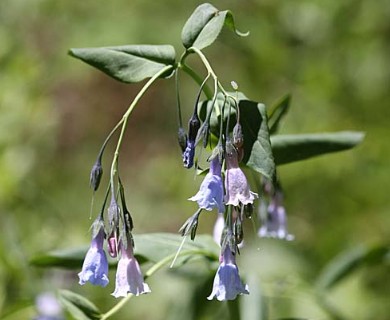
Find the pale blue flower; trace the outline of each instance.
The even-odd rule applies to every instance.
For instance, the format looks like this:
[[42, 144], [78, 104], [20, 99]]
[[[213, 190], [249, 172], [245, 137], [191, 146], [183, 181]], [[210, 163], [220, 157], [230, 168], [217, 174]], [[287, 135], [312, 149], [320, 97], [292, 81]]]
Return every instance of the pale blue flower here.
[[221, 164], [217, 156], [211, 160], [209, 172], [208, 172], [203, 181], [197, 194], [188, 199], [192, 201], [197, 201], [199, 208], [204, 209], [210, 211], [214, 208], [218, 208], [218, 212], [222, 213], [226, 210], [223, 201], [224, 193], [222, 180], [221, 175]]
[[226, 164], [227, 168], [225, 176], [225, 187], [226, 191], [225, 200], [226, 205], [238, 206], [240, 202], [242, 205], [253, 204], [254, 199], [258, 198], [258, 195], [250, 190], [249, 185], [244, 173], [240, 168], [238, 164], [238, 155], [236, 150], [232, 145], [227, 143], [226, 150], [227, 148], [226, 157]]
[[226, 245], [220, 258], [220, 265], [215, 276], [214, 280], [212, 294], [206, 299], [211, 300], [215, 298], [220, 301], [230, 300], [234, 300], [238, 295], [245, 294], [249, 294], [249, 290], [248, 285], [244, 285], [240, 278], [238, 268], [235, 261], [235, 257], [231, 251], [230, 247]]
[[277, 192], [266, 209], [261, 207], [260, 206], [260, 210], [265, 211], [260, 214], [262, 225], [257, 234], [261, 237], [275, 238], [287, 240], [289, 241], [294, 239], [294, 236], [288, 233], [287, 228], [287, 218], [285, 209], [281, 202], [282, 202], [282, 197], [281, 193]]
[[103, 245], [105, 236], [104, 228], [102, 225], [99, 230], [93, 238], [89, 249], [85, 257], [81, 272], [78, 274], [79, 278], [79, 284], [82, 285], [89, 281], [94, 285], [99, 285], [105, 287], [109, 283], [108, 274], [108, 263], [106, 255], [103, 249]]
[[133, 251], [132, 245], [130, 239], [128, 239], [127, 244], [127, 248], [125, 248], [122, 242], [120, 243], [121, 257], [118, 263], [116, 275], [116, 283], [115, 290], [112, 294], [115, 298], [122, 297], [126, 297], [130, 293], [136, 296], [147, 293], [151, 292], [149, 287], [144, 281], [142, 273], [139, 266], [138, 262], [134, 256]]

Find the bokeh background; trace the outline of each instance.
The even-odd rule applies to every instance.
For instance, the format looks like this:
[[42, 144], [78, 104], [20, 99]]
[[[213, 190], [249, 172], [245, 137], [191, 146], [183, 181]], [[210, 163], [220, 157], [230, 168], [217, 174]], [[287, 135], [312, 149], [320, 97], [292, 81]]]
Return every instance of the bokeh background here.
[[[239, 38], [225, 29], [216, 43], [205, 51], [222, 82], [227, 86], [234, 79], [246, 95], [269, 106], [286, 93], [292, 93], [291, 109], [279, 133], [327, 132], [345, 130], [366, 131], [365, 141], [355, 149], [280, 167], [279, 172], [285, 191], [285, 203], [289, 216], [289, 228], [296, 238], [293, 243], [257, 239], [251, 225], [246, 226], [248, 238], [239, 260], [240, 270], [253, 291], [261, 291], [269, 319], [293, 317], [307, 319], [332, 319], [318, 301], [314, 287], [316, 280], [328, 263], [338, 255], [357, 248], [388, 244], [390, 237], [389, 199], [390, 179], [389, 161], [390, 77], [390, 2], [386, 0], [367, 1], [361, 0], [299, 0], [293, 1], [259, 0], [216, 0], [211, 3], [219, 9], [230, 9], [234, 12], [238, 29], [251, 32], [248, 38]], [[180, 32], [186, 20], [200, 1], [152, 0], [75, 1], [59, 0], [1, 0], [0, 6], [0, 317], [7, 319], [31, 319], [36, 316], [35, 299], [40, 293], [65, 288], [86, 295], [104, 311], [116, 302], [110, 295], [113, 283], [106, 289], [77, 285], [77, 271], [43, 270], [29, 265], [29, 260], [36, 254], [49, 250], [89, 244], [89, 211], [92, 192], [88, 186], [89, 170], [106, 135], [119, 119], [141, 86], [121, 84], [66, 54], [69, 48], [134, 44], [173, 44], [181, 54]], [[135, 233], [175, 232], [196, 208], [186, 199], [196, 192], [201, 180], [182, 167], [180, 153], [176, 140], [176, 113], [174, 80], [158, 82], [143, 99], [131, 118], [120, 160], [129, 206], [135, 220]], [[188, 277], [183, 273], [165, 270], [148, 279], [154, 293], [132, 300], [114, 319], [214, 319], [228, 312], [226, 304], [206, 301], [207, 292], [200, 296], [197, 308], [188, 304], [194, 289], [204, 277]], [[329, 303], [346, 319], [389, 319], [390, 271], [388, 258], [377, 263], [359, 267], [329, 292]], [[196, 95], [196, 84], [183, 74], [181, 92], [185, 117], [189, 117]], [[199, 233], [212, 232], [215, 213], [202, 215]], [[242, 308], [253, 302], [248, 296], [241, 299]], [[103, 162], [109, 165], [111, 145]], [[100, 204], [104, 195], [97, 193], [95, 203]], [[190, 59], [194, 66], [202, 71], [196, 59]]]

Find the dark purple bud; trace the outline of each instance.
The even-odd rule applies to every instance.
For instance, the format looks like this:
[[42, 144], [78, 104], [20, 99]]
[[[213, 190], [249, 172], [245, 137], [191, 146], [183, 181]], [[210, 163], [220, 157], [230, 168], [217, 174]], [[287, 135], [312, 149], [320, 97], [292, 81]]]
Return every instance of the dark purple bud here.
[[101, 163], [101, 158], [99, 157], [96, 161], [91, 170], [90, 175], [90, 187], [94, 190], [92, 191], [97, 191], [98, 187], [99, 187], [103, 171]]
[[196, 112], [194, 112], [194, 113], [190, 119], [188, 125], [189, 129], [188, 134], [188, 140], [195, 142], [196, 140], [197, 134], [201, 124], [198, 116]]
[[178, 134], [178, 140], [180, 147], [182, 151], [182, 154], [185, 151], [187, 143], [187, 135], [185, 131], [182, 127], [179, 127]]

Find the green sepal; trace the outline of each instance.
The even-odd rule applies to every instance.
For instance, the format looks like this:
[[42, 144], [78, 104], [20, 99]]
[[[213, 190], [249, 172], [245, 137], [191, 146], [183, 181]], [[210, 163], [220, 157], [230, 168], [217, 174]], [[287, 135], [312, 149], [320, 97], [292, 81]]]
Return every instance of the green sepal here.
[[70, 55], [81, 60], [98, 69], [117, 80], [127, 83], [132, 83], [139, 82], [145, 79], [153, 76], [167, 66], [172, 65], [172, 69], [161, 75], [161, 78], [170, 77], [174, 69], [175, 59], [175, 49], [170, 45], [125, 45], [123, 46], [88, 48], [78, 48], [69, 50]]
[[199, 49], [202, 49], [212, 44], [217, 38], [224, 26], [226, 26], [233, 30], [238, 36], [246, 36], [250, 33], [242, 33], [236, 29], [233, 15], [230, 10], [220, 11], [209, 3], [205, 3], [197, 7], [185, 24], [182, 30], [181, 39], [182, 37], [182, 42], [185, 48], [195, 47]]
[[65, 290], [59, 290], [59, 301], [67, 311], [71, 314], [74, 319], [81, 320], [96, 320], [101, 319], [102, 314], [99, 310], [91, 301], [84, 297], [71, 291]]
[[345, 132], [325, 133], [299, 134], [280, 135], [272, 136], [271, 138], [271, 142], [276, 165], [280, 165], [302, 160], [321, 155], [345, 150], [353, 148], [361, 142], [364, 138], [364, 133], [351, 131], [343, 131]]

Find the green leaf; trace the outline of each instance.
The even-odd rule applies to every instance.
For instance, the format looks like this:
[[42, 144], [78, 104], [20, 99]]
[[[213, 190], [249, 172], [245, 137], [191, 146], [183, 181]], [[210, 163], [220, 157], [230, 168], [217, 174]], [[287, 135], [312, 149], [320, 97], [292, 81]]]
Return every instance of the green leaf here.
[[82, 247], [74, 248], [57, 250], [51, 251], [45, 253], [41, 253], [37, 255], [30, 260], [30, 264], [37, 267], [60, 267], [64, 268], [71, 269], [81, 268], [84, 260], [85, 255], [88, 249], [87, 245]]
[[210, 4], [206, 3], [197, 7], [184, 26], [182, 30], [182, 42], [185, 48], [196, 47], [202, 49], [210, 45], [214, 42], [225, 25], [234, 31], [238, 36], [245, 36], [250, 33], [240, 33], [235, 27], [234, 18], [231, 12], [227, 10], [225, 11], [220, 11]]
[[[258, 114], [254, 114], [256, 113], [252, 111], [250, 116], [248, 113], [248, 117], [243, 118], [242, 123], [256, 121], [256, 119], [261, 119], [260, 126], [257, 132], [257, 138], [250, 149], [249, 144], [245, 151], [247, 155], [249, 150], [249, 158], [246, 160], [245, 154], [243, 160], [247, 165], [247, 166], [260, 173], [270, 180], [274, 180], [275, 176], [275, 163], [273, 153], [271, 146], [270, 138], [265, 107], [263, 104], [257, 104]], [[248, 126], [248, 131], [255, 127], [252, 126]], [[257, 118], [252, 118], [255, 116]]]
[[169, 77], [173, 70], [173, 66], [175, 62], [175, 51], [173, 47], [169, 45], [127, 45], [125, 46], [69, 49], [69, 54], [74, 57], [79, 59], [100, 70], [119, 81], [129, 83], [133, 83], [141, 81], [154, 75], [167, 66], [172, 64], [172, 70], [161, 77]]
[[[267, 121], [267, 117], [264, 105], [250, 100], [241, 93], [237, 93], [241, 125], [244, 138], [244, 156], [242, 162], [252, 169], [260, 173], [271, 180], [275, 177], [275, 165], [271, 147]], [[223, 94], [217, 96], [216, 104], [211, 115], [210, 122], [210, 127], [212, 134], [219, 137], [221, 115], [219, 110], [223, 107], [224, 99]], [[204, 121], [211, 107], [211, 100], [200, 102], [198, 109], [200, 118]], [[236, 111], [232, 106], [229, 129], [229, 132], [231, 132], [236, 122]], [[227, 122], [228, 109], [224, 111], [224, 123]], [[236, 95], [236, 93], [231, 94]]]
[[101, 318], [101, 313], [97, 307], [90, 301], [84, 297], [75, 293], [71, 291], [65, 290], [59, 290], [59, 299], [63, 306], [68, 310], [72, 317], [78, 320], [97, 320]]
[[310, 134], [300, 134], [280, 135], [272, 136], [271, 139], [272, 148], [276, 164], [279, 165], [306, 159], [324, 154], [341, 151], [353, 148], [362, 141], [364, 137], [364, 133], [360, 132], [345, 131], [345, 132]]
[[291, 96], [290, 94], [287, 94], [279, 100], [271, 109], [271, 111], [268, 118], [269, 118], [269, 131], [271, 135], [277, 132], [279, 128], [279, 124], [281, 119], [286, 115], [288, 111], [290, 106]]
[[[175, 254], [181, 243], [183, 238], [179, 234], [157, 233], [149, 234], [134, 235], [135, 247], [135, 256], [140, 263], [149, 262], [157, 262], [169, 255]], [[30, 260], [30, 264], [39, 267], [59, 267], [71, 269], [80, 269], [83, 263], [85, 255], [88, 249], [88, 246], [85, 247], [57, 250], [37, 255]], [[219, 248], [214, 242], [211, 236], [207, 235], [198, 235], [194, 241], [186, 241], [182, 250], [195, 252], [197, 257], [201, 257], [200, 251], [208, 254], [208, 258], [213, 257], [217, 260], [219, 253]], [[179, 258], [176, 266], [188, 261], [188, 256], [184, 259]], [[110, 259], [110, 266], [115, 266], [117, 262], [116, 259]]]
[[385, 245], [378, 245], [372, 247], [360, 246], [346, 252], [343, 252], [328, 263], [318, 277], [316, 283], [317, 288], [321, 291], [328, 290], [337, 284], [359, 268], [366, 265], [373, 265], [385, 263], [388, 255], [390, 254], [390, 248]]

